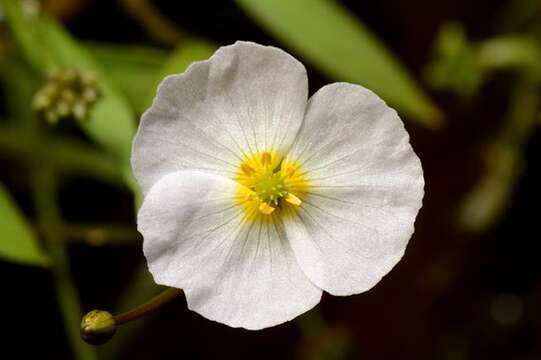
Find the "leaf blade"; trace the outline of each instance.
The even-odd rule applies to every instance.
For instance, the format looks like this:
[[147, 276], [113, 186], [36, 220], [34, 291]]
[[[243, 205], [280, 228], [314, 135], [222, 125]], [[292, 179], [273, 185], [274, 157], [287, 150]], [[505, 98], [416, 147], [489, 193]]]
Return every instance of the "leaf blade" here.
[[22, 213], [15, 204], [6, 188], [0, 182], [0, 258], [13, 262], [28, 265], [45, 267], [49, 265], [49, 260], [44, 251], [40, 247], [36, 236]]

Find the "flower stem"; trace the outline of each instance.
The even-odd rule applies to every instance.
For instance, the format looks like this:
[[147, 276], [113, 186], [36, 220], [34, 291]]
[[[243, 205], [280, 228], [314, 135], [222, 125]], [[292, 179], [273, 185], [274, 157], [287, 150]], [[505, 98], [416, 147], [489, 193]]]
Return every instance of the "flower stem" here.
[[163, 15], [152, 1], [144, 0], [120, 0], [119, 5], [146, 30], [148, 34], [158, 41], [165, 45], [177, 45], [180, 40], [183, 36], [183, 33], [176, 24]]
[[[63, 235], [53, 230], [43, 234], [44, 240], [52, 260], [52, 268], [53, 280], [58, 301], [69, 342], [76, 358], [80, 360], [92, 360], [97, 358], [95, 351], [81, 342], [77, 335], [77, 325], [78, 319], [81, 313], [81, 306], [78, 294], [72, 279], [69, 264], [69, 256], [64, 243], [58, 239]], [[47, 168], [37, 168], [33, 174], [33, 187], [36, 204], [36, 210], [38, 222], [42, 224], [52, 222], [57, 223], [61, 221], [59, 211], [56, 204], [56, 180], [53, 173]]]
[[174, 288], [169, 288], [150, 300], [128, 311], [115, 316], [106, 311], [100, 310], [92, 310], [82, 318], [80, 332], [83, 340], [92, 345], [102, 345], [111, 339], [115, 334], [118, 326], [138, 319], [145, 315], [152, 313], [182, 293], [182, 290]]
[[119, 325], [138, 319], [143, 316], [152, 313], [178, 296], [182, 293], [182, 289], [172, 288], [167, 289], [150, 300], [128, 311], [115, 316], [114, 317], [116, 325]]

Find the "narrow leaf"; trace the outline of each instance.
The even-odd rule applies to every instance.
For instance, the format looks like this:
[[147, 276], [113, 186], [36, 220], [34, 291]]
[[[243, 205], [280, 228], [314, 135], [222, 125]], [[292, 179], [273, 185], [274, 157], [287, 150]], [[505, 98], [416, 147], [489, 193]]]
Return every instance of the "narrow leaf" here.
[[16, 206], [5, 187], [0, 182], [0, 258], [10, 261], [27, 265], [42, 266], [47, 266], [49, 262], [47, 257], [39, 245], [36, 237], [21, 211]]
[[85, 47], [97, 61], [102, 69], [104, 69], [110, 79], [116, 84], [130, 104], [132, 108], [141, 110], [142, 104], [146, 103], [148, 96], [149, 90], [155, 86], [155, 82], [158, 75], [162, 70], [165, 62], [168, 57], [168, 53], [160, 49], [144, 46], [98, 43], [85, 43]]
[[442, 119], [441, 113], [420, 88], [406, 69], [364, 25], [342, 6], [331, 0], [237, 0], [240, 6], [262, 26], [323, 73], [335, 80], [358, 83], [372, 90], [412, 119], [426, 126], [435, 127], [441, 125]]

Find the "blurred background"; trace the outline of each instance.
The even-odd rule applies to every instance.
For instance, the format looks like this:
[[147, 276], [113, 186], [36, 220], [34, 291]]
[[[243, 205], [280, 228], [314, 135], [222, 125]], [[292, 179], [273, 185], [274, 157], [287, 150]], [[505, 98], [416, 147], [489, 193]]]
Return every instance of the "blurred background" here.
[[[415, 0], [405, 1], [253, 0], [185, 2], [138, 0], [0, 0], [0, 191], [1, 357], [7, 359], [228, 359], [512, 359], [541, 359], [541, 239], [534, 226], [539, 217], [541, 172], [540, 168], [541, 2], [534, 0]], [[154, 285], [146, 269], [134, 215], [140, 198], [129, 169], [130, 144], [141, 113], [148, 107], [163, 75], [182, 72], [191, 62], [208, 58], [216, 48], [238, 40], [249, 40], [282, 47], [308, 67], [311, 94], [325, 84], [340, 81], [359, 83], [375, 91], [401, 114], [425, 170], [426, 196], [404, 259], [373, 290], [351, 297], [324, 296], [319, 306], [294, 321], [258, 332], [229, 328], [188, 311], [183, 297], [175, 300], [155, 314], [121, 327], [109, 343], [97, 348], [80, 341], [79, 326], [82, 313], [97, 308], [123, 312], [164, 290]]]

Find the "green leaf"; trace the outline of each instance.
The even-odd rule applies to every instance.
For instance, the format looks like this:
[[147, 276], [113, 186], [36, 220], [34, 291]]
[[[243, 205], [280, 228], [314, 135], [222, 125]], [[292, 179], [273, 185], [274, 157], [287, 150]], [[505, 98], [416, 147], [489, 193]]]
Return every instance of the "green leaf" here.
[[323, 73], [335, 80], [358, 83], [374, 91], [384, 99], [408, 116], [426, 126], [437, 127], [442, 124], [442, 116], [439, 110], [424, 93], [406, 69], [364, 25], [342, 6], [331, 0], [237, 0], [244, 10], [267, 30]]
[[14, 203], [6, 188], [0, 182], [0, 257], [9, 261], [15, 262], [27, 265], [43, 266], [47, 266], [49, 262], [48, 258], [40, 247], [36, 237], [24, 216]]
[[26, 14], [22, 11], [22, 1], [5, 0], [1, 0], [0, 4], [5, 15], [5, 19], [8, 23], [23, 55], [30, 65], [34, 67], [39, 72], [43, 70], [55, 68], [55, 59], [49, 50], [40, 33], [39, 20], [38, 16], [33, 16]]
[[33, 94], [39, 86], [40, 82], [39, 76], [24, 62], [18, 56], [3, 56], [0, 60], [0, 81], [2, 88], [2, 95], [4, 99], [5, 109], [10, 121], [13, 120], [15, 126], [28, 128], [32, 126], [33, 115], [31, 105]]
[[208, 41], [195, 38], [187, 38], [182, 43], [170, 56], [165, 62], [161, 70], [154, 79], [154, 82], [150, 88], [150, 92], [140, 111], [144, 111], [151, 105], [158, 86], [165, 76], [184, 72], [192, 62], [208, 59], [216, 50], [218, 46]]
[[56, 21], [45, 14], [34, 16], [24, 14], [19, 3], [8, 0], [0, 0], [6, 14], [6, 18], [14, 34], [18, 44], [29, 63], [34, 66], [36, 70], [44, 76], [53, 71], [64, 68], [72, 68], [89, 71], [95, 73], [98, 81], [102, 96], [92, 109], [89, 119], [82, 124], [83, 128], [87, 134], [123, 163], [128, 163], [131, 150], [131, 142], [135, 132], [134, 115], [126, 100], [94, 60]]
[[161, 71], [168, 56], [167, 52], [160, 49], [144, 46], [98, 43], [85, 43], [85, 47], [92, 55], [106, 72], [109, 78], [116, 84], [130, 104], [133, 109], [142, 109], [142, 104], [145, 104], [148, 98], [149, 89], [154, 88], [156, 79]]

